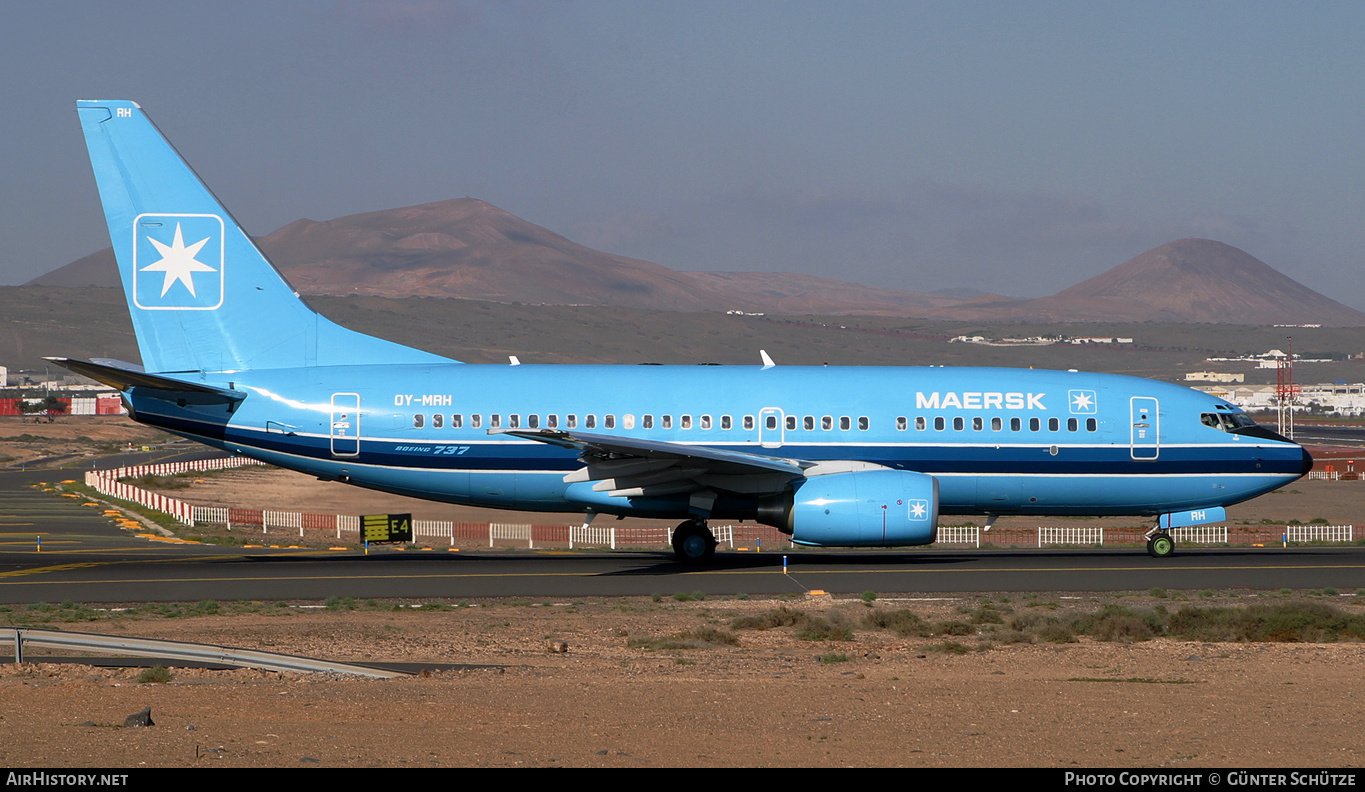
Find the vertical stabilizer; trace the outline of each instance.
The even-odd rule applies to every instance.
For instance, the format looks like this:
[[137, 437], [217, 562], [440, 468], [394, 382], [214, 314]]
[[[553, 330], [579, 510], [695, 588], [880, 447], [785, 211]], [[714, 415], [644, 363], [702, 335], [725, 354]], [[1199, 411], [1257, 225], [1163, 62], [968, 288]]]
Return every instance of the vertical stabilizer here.
[[147, 372], [207, 372], [349, 364], [450, 362], [444, 358], [342, 328], [308, 308], [135, 102], [120, 100], [82, 100], [78, 110], [143, 362]]

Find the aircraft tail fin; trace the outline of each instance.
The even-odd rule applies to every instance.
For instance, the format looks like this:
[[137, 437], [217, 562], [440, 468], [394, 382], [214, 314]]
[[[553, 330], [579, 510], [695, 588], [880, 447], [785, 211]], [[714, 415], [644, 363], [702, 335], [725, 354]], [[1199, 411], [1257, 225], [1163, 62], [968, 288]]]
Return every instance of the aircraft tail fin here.
[[149, 372], [211, 372], [349, 364], [451, 362], [445, 358], [343, 328], [311, 311], [135, 102], [120, 100], [81, 100], [78, 111], [145, 369]]

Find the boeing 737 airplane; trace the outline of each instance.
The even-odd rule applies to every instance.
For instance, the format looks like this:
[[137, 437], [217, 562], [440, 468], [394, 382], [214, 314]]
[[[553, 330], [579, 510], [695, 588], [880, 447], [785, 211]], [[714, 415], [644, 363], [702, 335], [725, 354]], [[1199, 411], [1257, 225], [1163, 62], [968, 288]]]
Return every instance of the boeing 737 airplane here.
[[1309, 454], [1221, 399], [1176, 385], [1129, 377], [1079, 372], [977, 368], [775, 366], [765, 352], [754, 366], [522, 365], [470, 365], [345, 329], [309, 309], [134, 101], [80, 101], [78, 110], [143, 362], [52, 360], [120, 390], [133, 419], [226, 451], [331, 480], [425, 499], [514, 510], [677, 519], [672, 548], [683, 561], [707, 560], [716, 548], [707, 520], [753, 520], [777, 527], [798, 544], [825, 547], [885, 547], [932, 544], [940, 515], [944, 515], [1106, 515], [1154, 516], [1148, 553], [1165, 557], [1175, 549], [1169, 529], [1223, 520], [1226, 507], [1290, 483], [1312, 467]]

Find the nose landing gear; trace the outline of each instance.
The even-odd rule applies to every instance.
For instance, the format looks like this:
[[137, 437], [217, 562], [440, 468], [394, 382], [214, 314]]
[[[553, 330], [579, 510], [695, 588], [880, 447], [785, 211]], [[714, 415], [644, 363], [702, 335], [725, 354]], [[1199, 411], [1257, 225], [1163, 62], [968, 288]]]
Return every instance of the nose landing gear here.
[[1174, 540], [1167, 531], [1157, 531], [1149, 537], [1147, 544], [1147, 552], [1153, 557], [1160, 558], [1169, 557], [1173, 552], [1175, 548], [1175, 544]]

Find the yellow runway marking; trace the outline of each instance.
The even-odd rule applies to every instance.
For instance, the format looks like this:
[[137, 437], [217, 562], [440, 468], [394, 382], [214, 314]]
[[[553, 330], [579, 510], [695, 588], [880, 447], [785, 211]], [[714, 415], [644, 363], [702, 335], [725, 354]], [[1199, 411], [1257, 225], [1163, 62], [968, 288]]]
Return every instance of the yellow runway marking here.
[[8, 578], [32, 575], [48, 574], [55, 572], [67, 571], [73, 569], [98, 566], [100, 562], [87, 562], [83, 563], [74, 563], [45, 567], [41, 567], [0, 573], [0, 578]]
[[[219, 560], [233, 560], [236, 556], [224, 555], [196, 557], [178, 557], [154, 559], [78, 562], [0, 572], [0, 582], [5, 579], [66, 571], [72, 569], [149, 563], [160, 564], [176, 562], [197, 562]], [[139, 582], [124, 579], [124, 581], [89, 581], [102, 583], [113, 582]], [[63, 551], [63, 554], [71, 554], [72, 551]], [[94, 551], [76, 551], [80, 552], [96, 552]]]

